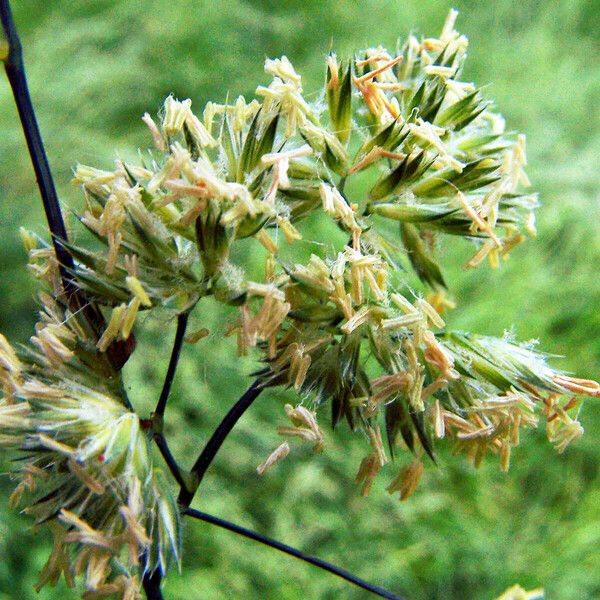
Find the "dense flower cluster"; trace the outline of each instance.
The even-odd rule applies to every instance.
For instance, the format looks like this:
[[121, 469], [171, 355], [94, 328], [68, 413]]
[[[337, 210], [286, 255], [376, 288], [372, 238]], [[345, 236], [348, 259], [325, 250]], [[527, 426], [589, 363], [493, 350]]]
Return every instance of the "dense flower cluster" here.
[[[534, 230], [536, 195], [526, 192], [524, 136], [506, 133], [503, 119], [475, 84], [460, 80], [468, 43], [454, 28], [456, 14], [452, 10], [438, 39], [409, 37], [397, 53], [372, 47], [345, 62], [329, 54], [323, 94], [311, 103], [303, 95], [302, 80], [286, 57], [265, 62], [271, 82], [256, 89], [257, 100], [207, 104], [200, 119], [189, 101], [167, 97], [158, 120], [144, 114], [154, 145], [136, 164], [119, 160], [112, 171], [78, 165], [74, 179], [86, 198], [79, 222], [103, 244], [100, 252], [64, 240], [76, 263], [71, 277], [83, 294], [106, 312], [107, 325], [100, 337], [89, 336], [84, 320], [64, 305], [52, 252], [29, 233], [24, 236], [34, 271], [52, 285], [53, 295], [44, 294], [42, 320], [30, 346], [18, 357], [2, 337], [0, 368], [5, 393], [0, 415], [3, 443], [24, 451], [15, 498], [25, 492], [34, 499], [29, 509], [40, 522], [55, 521], [56, 548], [39, 583], [87, 570], [87, 590], [101, 595], [111, 586], [137, 593], [137, 565], [166, 567], [169, 557], [179, 558], [179, 528], [176, 508], [152, 461], [148, 438], [119, 386], [120, 377], [105, 356], [114, 341], [129, 339], [140, 311], [167, 310], [186, 314], [208, 296], [239, 309], [239, 319], [230, 326], [242, 355], [256, 347], [264, 364], [257, 373], [263, 387], [285, 386], [298, 400], [284, 409], [292, 424], [278, 429], [282, 436], [306, 440], [319, 452], [325, 444], [316, 416], [328, 403], [334, 427], [342, 419], [368, 439], [369, 449], [356, 477], [365, 495], [379, 471], [401, 447], [413, 453], [412, 461], [393, 479], [388, 489], [405, 500], [415, 489], [423, 470], [422, 456], [434, 457], [434, 440], [447, 437], [478, 466], [488, 453], [497, 454], [505, 471], [521, 430], [544, 420], [549, 439], [560, 452], [583, 431], [577, 420], [580, 395], [600, 396], [600, 385], [556, 372], [531, 344], [449, 331], [441, 314], [451, 305], [437, 254], [443, 236], [463, 237], [477, 246], [466, 268], [488, 261], [494, 267]], [[258, 468], [261, 473], [290, 452], [287, 440]], [[264, 257], [264, 277], [248, 277], [249, 263]], [[412, 265], [422, 290], [406, 271]]]
[[17, 354], [0, 334], [0, 373], [4, 394], [0, 407], [0, 445], [20, 451], [14, 476], [19, 482], [10, 501], [16, 506], [27, 498], [25, 512], [32, 515], [38, 524], [50, 523], [54, 536], [54, 550], [40, 576], [39, 586], [56, 582], [61, 575], [72, 585], [75, 574], [85, 573], [87, 597], [104, 597], [111, 593], [122, 593], [124, 598], [135, 598], [139, 586], [138, 571], [160, 567], [165, 571], [172, 559], [179, 560], [180, 550], [178, 510], [162, 473], [152, 464], [150, 440], [120, 389], [120, 378], [104, 355], [98, 352], [80, 315], [71, 313], [60, 299], [44, 292], [40, 297], [42, 308], [38, 325], [29, 345]]

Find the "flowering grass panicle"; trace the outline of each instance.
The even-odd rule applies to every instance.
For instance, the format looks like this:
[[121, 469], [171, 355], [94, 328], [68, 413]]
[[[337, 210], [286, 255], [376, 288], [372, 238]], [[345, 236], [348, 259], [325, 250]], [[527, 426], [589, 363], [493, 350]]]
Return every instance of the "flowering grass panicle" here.
[[[452, 331], [444, 313], [456, 304], [449, 298], [439, 248], [450, 239], [461, 238], [475, 247], [464, 267], [497, 266], [528, 236], [534, 236], [537, 195], [527, 190], [525, 136], [505, 130], [504, 120], [480, 87], [461, 78], [469, 41], [455, 30], [456, 11], [451, 11], [438, 38], [409, 37], [392, 52], [378, 45], [343, 59], [331, 52], [324, 62], [324, 86], [314, 101], [305, 97], [301, 78], [287, 57], [265, 61], [269, 81], [256, 87], [256, 99], [207, 104], [201, 114], [190, 101], [168, 96], [158, 116], [143, 115], [153, 147], [139, 153], [139, 162], [117, 160], [112, 170], [78, 165], [72, 181], [82, 189], [84, 204], [77, 217], [96, 244], [59, 240], [74, 258], [74, 266], [62, 265], [80, 295], [102, 311], [106, 325], [97, 336], [82, 315], [68, 307], [55, 254], [38, 237], [22, 232], [34, 272], [54, 290], [42, 296], [43, 314], [29, 345], [18, 353], [0, 337], [0, 373], [4, 397], [0, 408], [1, 442], [21, 454], [15, 502], [23, 495], [38, 523], [50, 523], [56, 544], [39, 585], [85, 572], [87, 597], [115, 592], [134, 598], [142, 575], [180, 560], [179, 510], [169, 493], [169, 480], [154, 464], [150, 443], [154, 437], [182, 491], [184, 514], [206, 466], [201, 455], [190, 475], [181, 471], [168, 450], [161, 430], [164, 406], [149, 419], [140, 419], [123, 392], [122, 376], [107, 356], [111, 344], [130, 339], [141, 312], [177, 315], [183, 338], [189, 312], [208, 310], [205, 298], [236, 308], [238, 316], [227, 330], [237, 336], [239, 354], [256, 353], [258, 388], [285, 387], [292, 402], [284, 407], [289, 423], [277, 430], [287, 439], [257, 468], [261, 474], [288, 455], [293, 440], [303, 440], [322, 452], [327, 442], [318, 421], [327, 407], [333, 427], [342, 421], [363, 434], [369, 448], [355, 478], [365, 496], [390, 459], [409, 456], [386, 489], [405, 501], [415, 490], [437, 444], [447, 440], [477, 467], [491, 453], [506, 471], [522, 431], [544, 421], [549, 439], [560, 453], [584, 432], [577, 419], [582, 396], [600, 396], [600, 384], [555, 371], [541, 351], [513, 340]], [[195, 342], [208, 334], [204, 329], [185, 338]]]
[[[203, 121], [192, 112], [192, 103], [168, 97], [158, 121], [144, 115], [155, 145], [140, 165], [121, 163], [110, 173], [79, 165], [75, 178], [88, 200], [80, 221], [107, 245], [106, 253], [94, 253], [70, 246], [79, 263], [75, 274], [84, 290], [113, 311], [101, 349], [114, 337], [127, 337], [138, 310], [162, 306], [182, 313], [206, 295], [239, 307], [238, 344], [240, 354], [259, 346], [268, 365], [260, 374], [264, 386], [288, 385], [315, 408], [330, 402], [333, 425], [344, 418], [353, 429], [375, 430], [381, 418], [392, 454], [398, 442], [417, 454], [433, 455], [434, 439], [448, 437], [478, 465], [488, 452], [499, 454], [502, 468], [506, 470], [520, 428], [536, 426], [542, 414], [548, 421], [548, 436], [560, 451], [583, 432], [575, 417], [579, 404], [568, 396], [571, 392], [598, 395], [597, 384], [576, 381], [549, 368], [542, 354], [511, 342], [449, 332], [442, 317], [446, 284], [436, 251], [443, 236], [461, 237], [475, 243], [477, 249], [465, 266], [472, 269], [487, 259], [494, 268], [527, 234], [533, 235], [537, 195], [527, 192], [525, 136], [505, 132], [504, 120], [477, 85], [460, 79], [469, 41], [454, 29], [456, 13], [452, 10], [438, 39], [409, 37], [395, 54], [381, 47], [368, 49], [347, 61], [328, 55], [324, 90], [314, 103], [304, 98], [301, 79], [287, 57], [265, 62], [272, 83], [257, 87], [258, 100], [206, 105]], [[234, 246], [249, 237], [267, 253], [264, 282], [246, 278], [244, 263], [232, 261]], [[323, 245], [324, 251], [306, 256], [302, 241], [314, 220], [339, 232]], [[431, 304], [398, 267], [408, 261], [425, 288], [431, 288]]]

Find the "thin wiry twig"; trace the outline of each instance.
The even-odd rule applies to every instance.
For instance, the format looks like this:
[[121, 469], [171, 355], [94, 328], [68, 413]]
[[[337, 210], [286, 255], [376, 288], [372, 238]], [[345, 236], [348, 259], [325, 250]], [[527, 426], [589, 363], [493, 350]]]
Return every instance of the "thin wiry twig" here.
[[[29, 92], [23, 59], [22, 47], [8, 0], [0, 0], [0, 19], [8, 47], [7, 55], [3, 59], [5, 69], [13, 94], [23, 129], [41, 197], [58, 264], [64, 292], [72, 310], [81, 310], [87, 322], [98, 338], [105, 328], [105, 322], [102, 314], [97, 306], [89, 301], [73, 281], [74, 263], [72, 256], [61, 242], [68, 239], [67, 233], [59, 203], [57, 193]], [[129, 340], [113, 343], [106, 353], [115, 368], [119, 369], [125, 364], [135, 345], [134, 339], [131, 335]]]
[[[191, 472], [196, 478], [196, 489], [200, 484], [206, 471], [212, 462], [221, 446], [237, 422], [254, 401], [261, 394], [262, 388], [258, 379], [250, 387], [234, 405], [219, 424], [192, 467]], [[179, 495], [178, 502], [185, 507], [189, 506], [194, 496], [195, 492], [188, 489], [182, 488]]]
[[189, 314], [187, 311], [178, 315], [176, 334], [169, 363], [162, 390], [153, 415], [163, 418], [164, 415], [178, 363], [183, 342], [187, 326]]
[[[153, 426], [158, 425], [159, 429], [153, 432], [153, 438], [166, 464], [181, 490], [188, 490], [180, 468], [169, 447], [166, 439], [162, 431], [163, 420], [180, 356], [189, 317], [189, 312], [184, 312], [178, 316], [176, 333], [169, 363], [160, 396], [153, 414]], [[146, 572], [143, 577], [143, 586], [148, 600], [159, 600], [163, 598], [160, 587], [163, 576], [159, 569], [152, 572]]]
[[182, 489], [187, 489], [187, 484], [184, 478], [183, 478], [181, 470], [176, 460], [171, 452], [164, 434], [155, 431], [153, 438], [166, 464], [177, 483]]
[[193, 518], [209, 523], [233, 532], [244, 537], [254, 540], [318, 567], [380, 597], [392, 600], [403, 600], [401, 597], [385, 589], [367, 582], [357, 577], [353, 574], [345, 570], [316, 557], [306, 554], [292, 547], [272, 539], [253, 531], [215, 516], [190, 508], [185, 508], [182, 513]]
[[162, 573], [158, 567], [154, 572], [146, 572], [142, 580], [143, 587], [147, 598], [147, 600], [164, 600], [164, 597], [160, 588], [162, 577]]
[[67, 269], [74, 269], [73, 258], [59, 241], [68, 239], [66, 229], [60, 208], [54, 183], [30, 96], [23, 62], [22, 47], [16, 28], [8, 0], [0, 0], [0, 17], [8, 45], [8, 55], [4, 63], [7, 76], [11, 86], [31, 158], [42, 200], [56, 255], [60, 265], [63, 281], [66, 291], [73, 287]]

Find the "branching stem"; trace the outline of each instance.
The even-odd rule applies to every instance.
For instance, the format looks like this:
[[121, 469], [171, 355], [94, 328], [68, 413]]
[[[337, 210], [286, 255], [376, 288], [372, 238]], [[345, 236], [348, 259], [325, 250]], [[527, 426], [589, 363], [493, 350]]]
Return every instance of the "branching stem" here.
[[337, 576], [355, 585], [380, 597], [392, 600], [403, 600], [401, 597], [378, 586], [369, 583], [359, 578], [347, 571], [316, 557], [304, 553], [292, 547], [220, 518], [191, 508], [184, 508], [183, 514], [193, 518], [225, 529], [268, 546], [313, 565]]
[[195, 489], [192, 491], [188, 489], [181, 489], [179, 496], [178, 501], [183, 507], [188, 507], [194, 497], [195, 491], [200, 484], [206, 471], [212, 462], [221, 446], [237, 422], [254, 401], [261, 394], [262, 388], [258, 379], [250, 387], [234, 405], [216, 428], [211, 437], [198, 457], [192, 468], [191, 472], [195, 479]]
[[[188, 490], [189, 487], [176, 460], [171, 452], [167, 441], [163, 433], [163, 420], [179, 360], [189, 317], [189, 312], [185, 312], [178, 315], [176, 334], [167, 371], [159, 399], [152, 417], [153, 438], [166, 464], [181, 490]], [[143, 578], [143, 586], [148, 600], [162, 600], [163, 598], [160, 588], [163, 575], [158, 569], [153, 572], [147, 572]]]

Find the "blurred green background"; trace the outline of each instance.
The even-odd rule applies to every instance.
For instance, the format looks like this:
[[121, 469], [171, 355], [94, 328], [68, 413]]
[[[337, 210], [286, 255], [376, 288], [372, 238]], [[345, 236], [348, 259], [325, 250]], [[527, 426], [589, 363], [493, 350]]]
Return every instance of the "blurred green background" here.
[[[129, 157], [149, 139], [140, 117], [144, 111], [156, 112], [167, 93], [192, 98], [197, 110], [209, 99], [223, 100], [227, 90], [250, 97], [257, 84], [268, 82], [262, 70], [263, 58], [286, 54], [304, 77], [306, 92], [317, 91], [324, 73], [323, 60], [332, 43], [340, 55], [379, 42], [391, 47], [410, 30], [436, 36], [451, 5], [461, 10], [457, 26], [471, 41], [465, 76], [485, 84], [511, 128], [528, 134], [530, 177], [544, 204], [538, 214], [539, 237], [518, 248], [500, 270], [461, 271], [460, 265], [472, 248], [447, 242], [444, 251], [451, 290], [460, 307], [449, 316], [450, 326], [496, 335], [513, 326], [519, 339], [540, 338], [543, 349], [568, 357], [554, 364], [587, 377], [600, 376], [600, 188], [597, 175], [600, 152], [600, 48], [598, 40], [599, 0], [456, 2], [412, 0], [212, 0], [192, 1], [20, 0], [13, 5], [24, 46], [32, 94], [61, 197], [67, 206], [79, 207], [79, 192], [69, 185], [70, 169], [77, 161], [108, 168], [117, 155]], [[268, 393], [242, 419], [209, 472], [195, 505], [297, 546], [413, 599], [492, 599], [515, 581], [527, 587], [543, 585], [550, 600], [600, 598], [600, 407], [591, 399], [583, 410], [584, 438], [558, 457], [540, 431], [524, 437], [508, 475], [502, 475], [493, 459], [477, 471], [442, 446], [438, 468], [429, 468], [416, 495], [402, 505], [383, 490], [395, 467], [389, 467], [366, 500], [360, 497], [352, 480], [366, 445], [342, 430], [327, 434], [327, 452], [316, 458], [297, 444], [288, 459], [260, 479], [253, 470], [279, 442], [275, 427], [281, 422], [285, 395]], [[183, 574], [171, 573], [164, 588], [167, 599], [222, 599], [366, 598], [366, 594], [327, 574], [208, 525], [186, 523]], [[16, 342], [29, 336], [35, 319], [34, 286], [27, 274], [17, 228], [21, 225], [44, 230], [39, 199], [7, 82], [0, 80], [0, 330]], [[247, 384], [252, 362], [233, 359], [232, 340], [222, 340], [222, 315], [201, 309], [196, 314], [197, 325], [210, 328], [211, 337], [185, 350], [167, 422], [176, 454], [191, 461], [201, 443]], [[0, 599], [75, 598], [76, 594], [61, 586], [36, 594], [32, 587], [49, 549], [47, 535], [32, 531], [28, 520], [7, 509], [8, 478], [2, 479], [0, 508]], [[165, 318], [145, 323], [139, 332], [140, 349], [127, 369], [127, 386], [137, 406], [150, 410], [166, 366], [164, 342], [174, 334], [174, 323]]]

